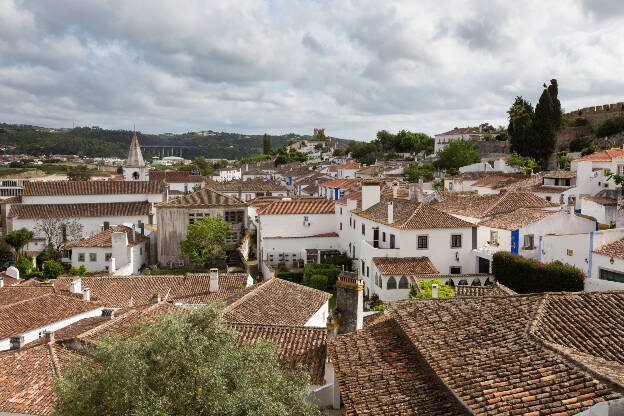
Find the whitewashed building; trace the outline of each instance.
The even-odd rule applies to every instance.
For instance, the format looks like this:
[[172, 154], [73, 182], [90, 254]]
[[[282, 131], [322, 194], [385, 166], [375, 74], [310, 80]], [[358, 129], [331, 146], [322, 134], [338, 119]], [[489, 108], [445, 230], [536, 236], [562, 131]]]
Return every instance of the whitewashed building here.
[[446, 132], [438, 134], [434, 136], [434, 149], [435, 153], [439, 152], [439, 151], [444, 149], [451, 141], [460, 140], [462, 139], [468, 141], [481, 139], [486, 133], [482, 132], [479, 128], [471, 127], [461, 128], [455, 127], [454, 129]]

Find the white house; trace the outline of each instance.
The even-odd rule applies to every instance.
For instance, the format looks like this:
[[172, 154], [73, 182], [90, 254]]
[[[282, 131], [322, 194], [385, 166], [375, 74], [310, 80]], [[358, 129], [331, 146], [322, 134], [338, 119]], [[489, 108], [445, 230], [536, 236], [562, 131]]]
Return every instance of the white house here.
[[150, 242], [148, 237], [124, 225], [118, 225], [110, 227], [106, 226], [102, 232], [76, 243], [65, 246], [63, 250], [71, 262], [72, 267], [78, 268], [83, 264], [89, 273], [105, 271], [113, 275], [128, 275], [137, 274], [143, 265], [150, 265]]
[[336, 167], [337, 171], [337, 177], [341, 179], [352, 179], [356, 178], [356, 174], [362, 167], [362, 165], [350, 160]]
[[323, 197], [330, 200], [337, 200], [343, 197], [349, 193], [357, 189], [360, 182], [360, 179], [337, 179], [328, 181], [319, 184], [319, 196]]
[[586, 290], [624, 290], [624, 237], [617, 240], [598, 246], [593, 252], [591, 267], [591, 277], [587, 279], [585, 284]]
[[459, 169], [460, 173], [473, 172], [488, 172], [511, 173], [517, 173], [521, 172], [520, 169], [507, 165], [508, 159], [506, 158], [499, 158], [494, 160], [483, 160], [480, 162], [460, 167]]
[[412, 285], [412, 277], [417, 278], [430, 279], [432, 275], [439, 273], [429, 258], [424, 257], [376, 257], [372, 258], [372, 269], [370, 273], [374, 276], [374, 285], [372, 293], [378, 295], [380, 299], [391, 301], [407, 298]]
[[150, 181], [156, 181], [161, 182], [167, 185], [169, 191], [176, 191], [184, 193], [194, 192], [195, 190], [203, 188], [206, 184], [206, 179], [200, 175], [194, 174], [184, 171], [161, 171], [153, 170], [149, 172], [149, 177]]
[[461, 139], [465, 140], [470, 141], [474, 139], [478, 140], [482, 138], [486, 133], [481, 131], [479, 128], [472, 127], [460, 128], [455, 127], [454, 129], [447, 132], [438, 134], [434, 136], [434, 149], [435, 153], [436, 153], [443, 149], [446, 145], [452, 141]]
[[335, 230], [334, 201], [321, 198], [304, 198], [295, 200], [285, 199], [276, 201], [258, 210], [258, 259], [265, 260], [274, 265], [281, 263], [292, 265], [311, 263], [318, 263], [326, 256], [338, 253], [339, 247], [338, 235]]
[[224, 182], [236, 180], [240, 180], [242, 175], [241, 174], [241, 168], [229, 168], [227, 169], [221, 169], [213, 173], [212, 179], [217, 182]]

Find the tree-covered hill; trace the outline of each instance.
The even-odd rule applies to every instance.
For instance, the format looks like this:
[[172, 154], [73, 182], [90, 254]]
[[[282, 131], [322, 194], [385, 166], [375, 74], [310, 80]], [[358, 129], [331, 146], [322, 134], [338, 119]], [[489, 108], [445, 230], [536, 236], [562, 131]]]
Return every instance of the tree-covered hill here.
[[[110, 130], [97, 127], [78, 127], [71, 129], [54, 130], [43, 127], [0, 123], [0, 145], [15, 146], [6, 153], [38, 155], [67, 154], [83, 155], [89, 157], [126, 157], [132, 134], [130, 130]], [[196, 157], [238, 159], [263, 153], [263, 135], [247, 135], [235, 133], [213, 132], [205, 136], [192, 132], [181, 134], [144, 134], [136, 132], [141, 145], [165, 145], [188, 146], [182, 149], [182, 156], [189, 159]], [[289, 140], [299, 137], [306, 138], [310, 136], [301, 136], [292, 133], [285, 135], [271, 136], [271, 147], [276, 148], [282, 146]], [[143, 151], [146, 157], [150, 157], [150, 148]]]

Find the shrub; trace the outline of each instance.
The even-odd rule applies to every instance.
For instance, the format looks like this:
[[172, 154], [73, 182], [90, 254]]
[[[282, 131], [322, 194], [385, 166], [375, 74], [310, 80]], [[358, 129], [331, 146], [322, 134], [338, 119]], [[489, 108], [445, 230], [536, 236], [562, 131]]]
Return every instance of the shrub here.
[[43, 272], [37, 271], [33, 271], [35, 272], [31, 272], [29, 275], [24, 278], [28, 279], [32, 279], [34, 278], [38, 279], [42, 279], [44, 276]]
[[586, 126], [588, 123], [587, 119], [584, 117], [579, 117], [575, 119], [572, 124], [573, 127], [577, 127]]
[[65, 273], [65, 269], [64, 269], [63, 265], [54, 260], [46, 260], [42, 266], [43, 274], [46, 279], [53, 279], [60, 275]]
[[328, 257], [322, 260], [322, 264], [330, 264], [336, 266], [340, 271], [344, 266], [344, 270], [348, 271], [352, 271], [353, 259], [345, 253], [340, 254]]
[[305, 278], [306, 284], [312, 276], [317, 275], [325, 275], [327, 278], [327, 287], [332, 288], [334, 287], [339, 273], [339, 269], [335, 265], [331, 264], [306, 264], [304, 270], [305, 274]]
[[276, 277], [293, 282], [302, 284], [303, 280], [303, 276], [304, 276], [303, 272], [291, 272], [287, 271], [289, 272], [277, 272]]
[[624, 130], [624, 117], [616, 117], [607, 120], [598, 127], [595, 132], [596, 136], [600, 138], [610, 136], [618, 133]]
[[13, 265], [19, 270], [20, 274], [20, 278], [27, 278], [31, 273], [33, 269], [33, 265], [32, 258], [26, 257], [20, 257], [16, 263]]
[[380, 305], [373, 306], [371, 309], [371, 311], [385, 311], [387, 308], [382, 304], [378, 304]]
[[414, 287], [410, 290], [409, 297], [412, 298], [432, 298], [432, 288], [433, 284], [438, 284], [438, 298], [448, 298], [453, 297], [455, 293], [451, 287], [447, 285], [442, 283], [439, 279], [431, 279], [430, 281], [422, 280], [417, 282], [421, 289], [419, 294]]
[[506, 286], [519, 293], [539, 293], [549, 291], [553, 292], [562, 291], [582, 291], [584, 286], [584, 273], [576, 267], [558, 262], [554, 262], [547, 265], [542, 264], [535, 260], [525, 258], [506, 252], [499, 252], [494, 254], [493, 259], [493, 271], [497, 281]]
[[69, 271], [69, 275], [72, 276], [84, 276], [86, 273], [86, 266], [85, 268], [84, 264], [81, 264], [79, 268], [71, 267], [71, 269]]
[[326, 291], [328, 286], [328, 279], [327, 275], [324, 275], [319, 274], [315, 275], [310, 276], [312, 277], [306, 279], [307, 285], [308, 286], [315, 289]]
[[581, 138], [574, 138], [569, 144], [569, 148], [570, 152], [577, 152], [581, 151], [587, 147], [588, 143], [585, 139]]

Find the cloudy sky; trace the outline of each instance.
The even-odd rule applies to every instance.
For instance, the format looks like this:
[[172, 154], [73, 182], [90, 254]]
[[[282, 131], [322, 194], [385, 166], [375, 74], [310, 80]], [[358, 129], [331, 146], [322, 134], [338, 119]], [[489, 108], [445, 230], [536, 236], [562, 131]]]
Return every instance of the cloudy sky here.
[[559, 80], [561, 105], [568, 111], [584, 106], [624, 101], [624, 4], [619, 0], [433, 1], [238, 0], [234, 1], [185, 0], [0, 0], [0, 121], [60, 127], [84, 125], [129, 129], [134, 124], [143, 132], [182, 132], [208, 129], [252, 133], [312, 133], [313, 127], [326, 127], [330, 136], [368, 140], [380, 129], [395, 131], [402, 128], [434, 134], [457, 126], [506, 123], [504, 114], [517, 94], [536, 102], [543, 83], [554, 77]]

